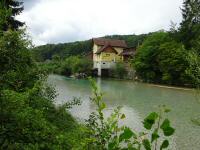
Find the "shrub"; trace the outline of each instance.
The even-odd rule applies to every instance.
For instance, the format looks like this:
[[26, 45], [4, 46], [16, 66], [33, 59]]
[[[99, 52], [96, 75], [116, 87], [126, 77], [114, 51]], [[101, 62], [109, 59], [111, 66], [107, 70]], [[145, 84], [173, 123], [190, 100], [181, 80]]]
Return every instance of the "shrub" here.
[[116, 63], [115, 67], [114, 67], [110, 70], [109, 75], [112, 77], [120, 78], [121, 79], [125, 78], [125, 77], [127, 74], [127, 72], [125, 64], [121, 62], [117, 62], [119, 63]]
[[154, 33], [145, 40], [143, 44], [139, 47], [134, 60], [133, 61], [133, 65], [136, 70], [137, 75], [143, 80], [149, 82], [161, 83], [175, 85], [180, 85], [191, 84], [191, 81], [188, 80], [188, 76], [185, 72], [186, 70], [189, 66], [187, 59], [187, 52], [182, 44], [177, 42], [173, 39], [171, 38], [169, 33], [165, 32], [156, 32], [158, 33]]
[[91, 75], [92, 69], [92, 62], [89, 60], [88, 59], [76, 56], [72, 56], [72, 57], [67, 58], [63, 61], [61, 69], [62, 70], [61, 73], [65, 75], [69, 75], [77, 73], [84, 73], [88, 75]]

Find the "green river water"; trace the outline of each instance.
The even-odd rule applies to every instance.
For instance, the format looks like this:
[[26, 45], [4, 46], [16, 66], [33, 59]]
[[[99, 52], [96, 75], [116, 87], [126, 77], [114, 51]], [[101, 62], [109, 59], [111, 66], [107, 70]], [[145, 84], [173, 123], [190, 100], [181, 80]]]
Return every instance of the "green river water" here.
[[[200, 150], [200, 127], [195, 125], [191, 121], [191, 119], [200, 116], [200, 103], [194, 91], [192, 90], [175, 89], [171, 89], [163, 87], [159, 87], [148, 84], [141, 83], [137, 83], [132, 81], [122, 81], [110, 79], [103, 79], [97, 78], [96, 81], [101, 90], [104, 94], [104, 100], [107, 105], [107, 108], [105, 112], [107, 116], [115, 106], [123, 106], [122, 112], [126, 114], [126, 118], [122, 124], [124, 124], [138, 131], [143, 129], [142, 125], [142, 121], [145, 116], [149, 113], [156, 110], [158, 107], [158, 105], [165, 105], [172, 110], [168, 115], [169, 119], [171, 120], [172, 126], [176, 128], [176, 131], [174, 135], [171, 139], [172, 146], [169, 150]], [[80, 120], [87, 119], [90, 113], [94, 110], [94, 106], [88, 98], [92, 95], [90, 84], [88, 80], [80, 80], [68, 78], [62, 76], [54, 75], [49, 75], [48, 82], [53, 85], [54, 85], [57, 91], [58, 95], [55, 101], [56, 104], [62, 104], [65, 102], [70, 100], [74, 97], [80, 97], [82, 101], [82, 105], [73, 107], [70, 111], [74, 117]]]

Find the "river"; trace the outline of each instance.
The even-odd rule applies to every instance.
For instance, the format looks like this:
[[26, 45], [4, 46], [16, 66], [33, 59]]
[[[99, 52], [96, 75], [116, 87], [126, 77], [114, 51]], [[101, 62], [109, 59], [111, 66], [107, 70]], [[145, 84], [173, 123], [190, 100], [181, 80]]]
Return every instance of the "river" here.
[[[122, 106], [122, 112], [126, 114], [126, 119], [124, 120], [124, 124], [138, 131], [142, 130], [142, 121], [145, 116], [149, 113], [156, 110], [158, 107], [158, 105], [165, 105], [172, 110], [170, 111], [167, 116], [171, 121], [172, 126], [176, 129], [175, 133], [171, 141], [173, 145], [171, 149], [176, 150], [200, 150], [200, 127], [195, 125], [191, 121], [191, 119], [200, 116], [200, 102], [198, 102], [198, 98], [193, 90], [183, 89], [177, 89], [161, 87], [156, 86], [149, 84], [139, 83], [131, 81], [125, 81], [109, 79], [103, 79], [97, 78], [96, 80], [99, 87], [104, 94], [104, 100], [107, 105], [106, 116], [114, 108], [118, 106]], [[78, 106], [74, 106], [70, 111], [74, 117], [80, 120], [87, 119], [90, 113], [94, 110], [94, 106], [91, 102], [89, 98], [92, 93], [90, 84], [88, 80], [80, 79], [72, 79], [57, 75], [50, 75], [48, 79], [48, 83], [52, 84], [56, 89], [58, 95], [55, 101], [56, 104], [62, 104], [65, 102], [73, 99], [73, 97], [80, 97], [82, 101], [82, 105]]]

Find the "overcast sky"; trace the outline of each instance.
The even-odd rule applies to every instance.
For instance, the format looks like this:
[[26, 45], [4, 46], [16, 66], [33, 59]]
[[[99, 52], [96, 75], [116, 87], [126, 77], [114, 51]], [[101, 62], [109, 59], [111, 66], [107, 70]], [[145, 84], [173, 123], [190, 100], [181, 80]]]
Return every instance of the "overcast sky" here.
[[179, 24], [181, 20], [181, 13], [180, 8], [182, 4], [182, 0], [24, 0], [25, 10], [18, 18], [19, 19], [26, 22], [26, 25], [35, 45], [40, 45], [48, 43], [62, 43], [89, 39], [93, 37], [97, 37], [106, 35], [119, 34], [138, 34], [151, 32], [156, 31], [162, 29], [168, 30], [170, 26], [170, 21], [172, 21]]

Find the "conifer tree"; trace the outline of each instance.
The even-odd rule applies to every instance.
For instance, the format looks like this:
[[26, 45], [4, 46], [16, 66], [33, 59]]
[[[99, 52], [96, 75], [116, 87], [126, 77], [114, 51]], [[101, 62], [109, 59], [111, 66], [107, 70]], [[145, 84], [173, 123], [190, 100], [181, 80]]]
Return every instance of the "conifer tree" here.
[[[1, 8], [0, 18], [5, 18], [3, 19], [7, 21], [3, 23], [2, 22], [0, 28], [1, 28], [0, 30], [7, 31], [8, 29], [17, 30], [18, 28], [23, 26], [24, 24], [24, 23], [18, 20], [16, 20], [15, 16], [19, 15], [24, 9], [23, 4], [24, 3], [18, 0], [1, 0], [0, 3], [0, 10]], [[4, 15], [6, 14], [2, 12], [6, 12], [5, 11], [9, 12], [9, 15]]]
[[199, 39], [200, 31], [200, 0], [184, 0], [182, 11], [182, 15], [183, 19], [180, 25], [179, 32], [180, 30], [180, 39], [183, 44], [184, 44], [186, 49], [191, 49], [194, 45], [195, 44], [197, 39]]

